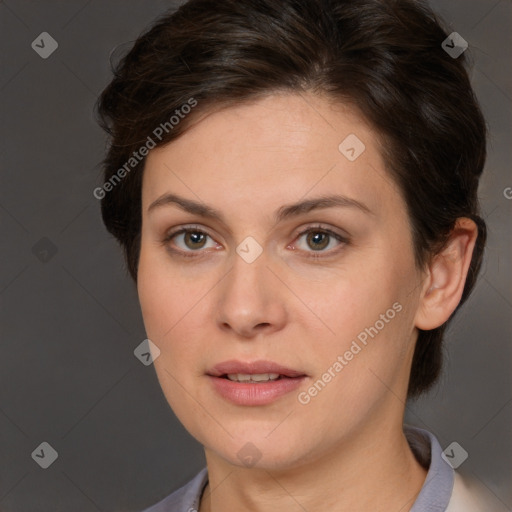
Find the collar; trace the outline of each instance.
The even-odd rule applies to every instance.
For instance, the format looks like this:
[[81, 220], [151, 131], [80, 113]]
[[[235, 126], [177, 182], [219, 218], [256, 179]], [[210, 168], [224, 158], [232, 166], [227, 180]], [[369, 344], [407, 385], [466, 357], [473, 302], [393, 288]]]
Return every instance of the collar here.
[[419, 494], [409, 512], [444, 512], [448, 506], [451, 498], [454, 482], [454, 470], [442, 457], [442, 449], [436, 437], [429, 431], [408, 425], [404, 425], [404, 433], [411, 448], [418, 462], [428, 469], [427, 476]]

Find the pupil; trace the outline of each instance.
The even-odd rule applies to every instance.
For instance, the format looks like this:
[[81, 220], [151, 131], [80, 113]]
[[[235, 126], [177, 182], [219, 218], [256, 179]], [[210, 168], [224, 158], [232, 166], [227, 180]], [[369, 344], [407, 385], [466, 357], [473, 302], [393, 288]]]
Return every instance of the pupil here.
[[[204, 238], [204, 235], [201, 233], [196, 233], [186, 233], [186, 240], [187, 246], [189, 241], [191, 241], [192, 245], [197, 244], [201, 242], [200, 238]], [[203, 244], [201, 245], [204, 245], [204, 241], [203, 239]]]
[[[322, 249], [328, 245], [327, 239], [328, 239], [327, 235], [325, 233], [321, 233], [317, 232], [318, 233], [310, 233], [308, 236], [308, 242], [314, 241], [312, 242], [317, 246], [315, 250], [320, 249]], [[323, 236], [323, 241], [324, 243], [318, 241], [318, 237], [322, 238]]]

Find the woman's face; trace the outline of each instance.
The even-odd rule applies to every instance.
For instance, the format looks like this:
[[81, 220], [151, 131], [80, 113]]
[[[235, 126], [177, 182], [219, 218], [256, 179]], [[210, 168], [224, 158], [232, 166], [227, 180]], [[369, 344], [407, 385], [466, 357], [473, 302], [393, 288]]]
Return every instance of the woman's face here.
[[[415, 323], [422, 278], [415, 265], [409, 220], [401, 193], [385, 170], [376, 134], [352, 109], [316, 95], [280, 94], [208, 115], [172, 144], [151, 150], [145, 166], [142, 196], [143, 217], [138, 289], [147, 336], [162, 351], [154, 365], [166, 399], [187, 430], [208, 449], [234, 465], [253, 464], [267, 468], [288, 468], [340, 450], [358, 435], [374, 433], [385, 426], [400, 427], [416, 333]], [[251, 373], [260, 375], [245, 383]]]

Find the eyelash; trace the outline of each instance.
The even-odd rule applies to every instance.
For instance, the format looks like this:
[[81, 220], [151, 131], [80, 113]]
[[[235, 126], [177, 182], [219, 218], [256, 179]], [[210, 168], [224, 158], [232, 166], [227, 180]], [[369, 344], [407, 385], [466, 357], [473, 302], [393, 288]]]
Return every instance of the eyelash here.
[[[184, 227], [168, 234], [162, 241], [162, 245], [166, 246], [172, 252], [186, 258], [194, 258], [201, 257], [200, 253], [205, 251], [185, 251], [169, 248], [169, 242], [178, 235], [185, 233], [200, 233], [213, 239], [206, 231], [194, 226], [187, 226], [189, 227]], [[332, 237], [342, 244], [346, 245], [349, 243], [349, 239], [329, 229], [323, 227], [319, 225], [320, 226], [312, 226], [300, 232], [295, 239], [298, 239], [312, 232], [325, 234]], [[319, 259], [328, 257], [338, 253], [340, 249], [339, 248], [328, 251], [321, 251], [317, 252], [313, 251], [304, 251], [307, 253], [306, 257], [314, 259]], [[325, 254], [319, 254], [319, 252]]]

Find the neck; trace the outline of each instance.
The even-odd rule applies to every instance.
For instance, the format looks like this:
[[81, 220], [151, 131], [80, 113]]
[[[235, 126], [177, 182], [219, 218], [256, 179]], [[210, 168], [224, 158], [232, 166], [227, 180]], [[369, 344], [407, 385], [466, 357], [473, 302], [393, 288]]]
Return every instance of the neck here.
[[249, 512], [259, 512], [268, 511], [270, 506], [284, 512], [302, 510], [317, 510], [328, 509], [336, 512], [377, 511], [397, 510], [409, 512], [425, 480], [427, 472], [416, 460], [403, 433], [401, 424], [371, 428], [355, 433], [334, 449], [318, 458], [286, 470], [243, 468], [231, 465], [212, 452], [206, 451], [209, 479], [209, 484], [203, 495], [199, 512], [222, 512], [228, 510], [243, 510]]

